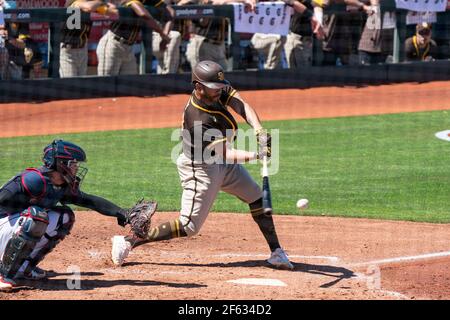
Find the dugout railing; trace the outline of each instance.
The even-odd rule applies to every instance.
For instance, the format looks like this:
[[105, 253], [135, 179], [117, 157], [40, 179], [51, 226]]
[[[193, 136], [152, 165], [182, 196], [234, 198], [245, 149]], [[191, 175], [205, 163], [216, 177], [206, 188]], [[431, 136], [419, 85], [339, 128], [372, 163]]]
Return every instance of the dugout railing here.
[[[57, 79], [59, 67], [59, 49], [61, 24], [66, 22], [72, 13], [68, 13], [66, 8], [44, 8], [42, 9], [21, 9], [5, 10], [5, 22], [21, 22], [25, 23], [36, 22], [45, 22], [49, 24], [48, 48], [48, 77]], [[175, 13], [175, 19], [196, 19], [201, 18], [222, 17], [229, 20], [228, 37], [225, 43], [229, 46], [230, 58], [230, 64], [233, 70], [240, 70], [240, 65], [239, 61], [240, 57], [240, 34], [232, 31], [234, 30], [234, 11], [232, 5], [204, 6], [191, 5], [193, 6], [173, 6]], [[407, 36], [406, 15], [407, 11], [395, 9], [395, 0], [382, 1], [381, 9], [382, 13], [386, 11], [395, 11], [397, 24], [394, 30], [393, 57], [393, 63], [402, 61], [404, 56], [403, 49], [403, 43]], [[141, 52], [140, 59], [140, 74], [151, 73], [152, 67], [152, 43], [151, 39], [152, 33], [148, 28], [143, 27]], [[437, 14], [438, 20], [435, 26], [434, 34], [440, 39], [445, 39], [450, 41], [450, 11]], [[81, 21], [96, 20], [111, 20], [111, 17], [107, 17], [100, 15], [81, 12]], [[130, 8], [119, 8], [119, 14], [121, 18], [130, 19], [136, 19]], [[314, 48], [313, 65], [316, 65], [320, 55], [320, 44], [316, 39], [313, 44]], [[158, 10], [152, 7], [146, 7], [156, 18], [160, 13]]]

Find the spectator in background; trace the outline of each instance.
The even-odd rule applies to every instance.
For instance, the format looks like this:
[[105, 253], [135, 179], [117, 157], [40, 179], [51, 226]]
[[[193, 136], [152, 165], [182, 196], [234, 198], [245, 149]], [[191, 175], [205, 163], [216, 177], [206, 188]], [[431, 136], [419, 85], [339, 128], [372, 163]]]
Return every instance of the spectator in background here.
[[[229, 70], [228, 65], [225, 43], [226, 32], [228, 23], [226, 19], [218, 17], [219, 18], [203, 18], [191, 21], [188, 25], [189, 28], [190, 38], [186, 51], [186, 57], [189, 62], [192, 70], [199, 61], [210, 60], [216, 62], [225, 70]], [[201, 5], [222, 5], [235, 2], [243, 2], [250, 10], [254, 10], [255, 4], [255, 0], [181, 0], [177, 5], [190, 5], [194, 4]]]
[[293, 0], [289, 1], [285, 1], [287, 5], [289, 5], [293, 7], [295, 11], [291, 18], [289, 35], [288, 33], [284, 47], [288, 68], [297, 68], [301, 66], [305, 66], [312, 65], [312, 55], [313, 41], [312, 37], [314, 33], [319, 40], [323, 40], [323, 29], [315, 16], [314, 18], [312, 11], [311, 12], [312, 7], [309, 2], [302, 0], [300, 1]]
[[[8, 79], [8, 72], [9, 56], [8, 51], [6, 47], [6, 42], [8, 38], [8, 32], [5, 25], [2, 23], [0, 23], [0, 80], [4, 80]], [[0, 14], [1, 16], [2, 12], [0, 9]]]
[[431, 39], [432, 31], [432, 26], [428, 23], [424, 22], [416, 25], [416, 34], [412, 37], [408, 38], [405, 42], [405, 60], [409, 62], [414, 61], [430, 61], [434, 60], [433, 57], [436, 54], [437, 48], [435, 41]]
[[39, 78], [41, 77], [43, 61], [42, 55], [36, 42], [31, 38], [28, 24], [22, 23], [10, 23], [8, 33], [9, 38], [6, 47], [7, 47], [10, 61], [9, 66], [9, 74], [12, 79], [17, 80], [22, 79]]
[[392, 54], [393, 48], [393, 37], [394, 29], [385, 29], [383, 25], [384, 18], [382, 14], [379, 0], [370, 0], [370, 4], [372, 7], [372, 14], [368, 15], [361, 37], [358, 48], [359, 58], [360, 65], [367, 65], [381, 63], [385, 63], [389, 55]]
[[[107, 32], [100, 40], [97, 48], [98, 64], [98, 76], [113, 76], [121, 74], [138, 74], [138, 67], [136, 58], [133, 52], [133, 46], [137, 39], [142, 27], [143, 22], [150, 28], [159, 33], [162, 39], [160, 43], [160, 50], [165, 50], [170, 40], [166, 30], [163, 29], [144, 6], [142, 1], [138, 0], [128, 1], [130, 0], [120, 0], [120, 6], [123, 7], [131, 8], [134, 16], [133, 18], [119, 15], [119, 20], [113, 22], [110, 28]], [[162, 7], [163, 1], [155, 0], [152, 5], [156, 7]]]
[[369, 15], [372, 15], [372, 7], [358, 0], [312, 0], [316, 17], [323, 26], [325, 35], [322, 44], [323, 58], [322, 65], [336, 65], [339, 58], [341, 64], [345, 65], [349, 64], [350, 56], [352, 52], [352, 25], [353, 17], [347, 10], [347, 6], [355, 7]]
[[[92, 25], [92, 21], [82, 22], [80, 28], [69, 25], [69, 20], [62, 26], [62, 37], [60, 45], [60, 51], [59, 60], [60, 64], [59, 73], [61, 78], [83, 76], [87, 74], [88, 56], [88, 41]], [[117, 11], [114, 5], [110, 3], [106, 4], [100, 0], [66, 0], [66, 7], [77, 8], [85, 12], [95, 12], [106, 15], [117, 13]]]
[[162, 38], [159, 33], [153, 31], [152, 36], [152, 52], [158, 61], [157, 73], [160, 74], [177, 73], [180, 61], [180, 56], [181, 34], [180, 32], [173, 30], [175, 12], [168, 1], [166, 3], [162, 0], [160, 5], [165, 6], [165, 10], [163, 10], [161, 19], [164, 23], [164, 31], [170, 38], [166, 48], [161, 48]]

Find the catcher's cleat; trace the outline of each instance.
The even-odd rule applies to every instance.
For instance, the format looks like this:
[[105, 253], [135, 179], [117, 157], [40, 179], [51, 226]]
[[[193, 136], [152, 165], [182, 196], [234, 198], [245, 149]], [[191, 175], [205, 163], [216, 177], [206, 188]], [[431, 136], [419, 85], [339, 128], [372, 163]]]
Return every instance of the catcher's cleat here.
[[12, 290], [15, 285], [15, 283], [14, 281], [4, 277], [0, 275], [0, 291], [8, 291]]
[[32, 271], [28, 273], [18, 272], [14, 278], [14, 279], [18, 280], [20, 279], [37, 281], [42, 280], [47, 278], [47, 272], [44, 270], [38, 267], [35, 267]]
[[131, 250], [131, 244], [127, 241], [126, 241], [124, 236], [115, 236], [110, 240], [112, 240], [112, 244], [111, 257], [113, 263], [117, 266], [121, 266], [124, 262], [124, 260], [128, 257], [129, 253]]
[[286, 254], [282, 248], [278, 248], [274, 251], [273, 251], [270, 257], [267, 261], [270, 265], [276, 268], [286, 270], [292, 270], [295, 268], [289, 260]]

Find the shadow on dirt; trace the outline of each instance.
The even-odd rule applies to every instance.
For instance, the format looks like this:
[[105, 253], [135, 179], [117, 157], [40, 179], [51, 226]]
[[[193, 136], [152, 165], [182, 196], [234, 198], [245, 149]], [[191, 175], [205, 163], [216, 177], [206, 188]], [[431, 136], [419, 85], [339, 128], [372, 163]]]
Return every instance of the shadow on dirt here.
[[[353, 271], [342, 267], [326, 265], [317, 265], [293, 262], [294, 269], [293, 272], [301, 272], [320, 275], [335, 278], [337, 279], [334, 280], [321, 285], [320, 288], [327, 288], [331, 287], [345, 279], [349, 279], [356, 276]], [[149, 265], [172, 266], [199, 267], [235, 268], [240, 267], [265, 267], [274, 268], [263, 260], [248, 260], [246, 261], [239, 261], [227, 263], [207, 263], [203, 264], [201, 263], [163, 263], [141, 262], [133, 262], [125, 263], [124, 266], [132, 266], [149, 264]]]
[[[129, 279], [121, 280], [111, 280], [89, 279], [83, 279], [83, 273], [79, 282], [77, 283], [75, 279], [71, 278], [63, 279], [49, 279], [45, 281], [21, 281], [18, 287], [14, 288], [12, 292], [31, 290], [56, 291], [69, 291], [76, 290], [86, 291], [95, 290], [101, 288], [108, 288], [118, 286], [165, 286], [175, 288], [182, 288], [186, 289], [207, 287], [208, 286], [195, 283], [175, 283], [158, 281], [144, 280], [133, 280]], [[95, 276], [104, 275], [103, 273], [95, 272], [88, 272], [84, 275], [90, 274]], [[69, 275], [67, 274], [57, 274], [60, 275]]]
[[300, 263], [293, 263], [294, 267], [294, 271], [303, 272], [320, 275], [337, 278], [330, 282], [320, 285], [320, 288], [328, 288], [333, 286], [342, 280], [351, 278], [356, 276], [353, 271], [342, 267], [325, 265], [316, 265]]

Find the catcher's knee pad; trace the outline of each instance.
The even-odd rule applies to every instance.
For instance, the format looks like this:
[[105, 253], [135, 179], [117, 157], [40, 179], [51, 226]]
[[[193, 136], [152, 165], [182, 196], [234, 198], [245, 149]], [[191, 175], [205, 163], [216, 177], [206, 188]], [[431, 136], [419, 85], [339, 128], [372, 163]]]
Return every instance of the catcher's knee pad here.
[[264, 214], [263, 205], [263, 200], [264, 199], [260, 198], [254, 202], [249, 204], [250, 210], [253, 217], [254, 218], [259, 215]]
[[28, 265], [25, 270], [25, 272], [29, 272], [33, 270], [44, 258], [47, 254], [51, 252], [67, 235], [69, 235], [73, 227], [75, 220], [75, 215], [73, 211], [69, 207], [65, 206], [55, 208], [51, 210], [59, 215], [57, 219], [56, 228], [53, 230], [49, 230], [43, 235], [47, 241], [44, 243], [43, 247], [38, 250], [40, 251], [35, 252], [30, 256], [26, 260], [28, 261]]
[[13, 278], [23, 263], [33, 250], [36, 245], [45, 233], [49, 222], [48, 215], [46, 211], [41, 208], [36, 206], [32, 206], [22, 212], [19, 219], [19, 227], [7, 244], [3, 256], [0, 266], [0, 272], [4, 277]]

